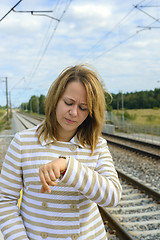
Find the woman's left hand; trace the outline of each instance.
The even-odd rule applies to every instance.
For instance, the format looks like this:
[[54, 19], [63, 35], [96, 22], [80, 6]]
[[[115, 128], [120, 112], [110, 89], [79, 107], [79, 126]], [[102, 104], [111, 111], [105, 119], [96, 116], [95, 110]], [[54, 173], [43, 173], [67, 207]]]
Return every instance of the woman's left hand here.
[[67, 162], [65, 158], [59, 158], [51, 162], [40, 167], [39, 172], [40, 179], [42, 184], [41, 191], [41, 193], [45, 193], [46, 191], [50, 193], [51, 191], [51, 187], [50, 189], [49, 185], [52, 186], [58, 185], [57, 184], [56, 180], [60, 177], [60, 173], [64, 171], [66, 168]]

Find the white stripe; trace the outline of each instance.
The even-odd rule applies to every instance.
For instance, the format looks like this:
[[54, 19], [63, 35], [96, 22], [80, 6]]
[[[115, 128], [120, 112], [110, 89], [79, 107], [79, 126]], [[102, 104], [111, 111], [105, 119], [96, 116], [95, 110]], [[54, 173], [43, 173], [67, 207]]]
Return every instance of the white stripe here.
[[[12, 171], [14, 171], [17, 175], [21, 174], [20, 175], [22, 174], [22, 170], [21, 169], [19, 170], [15, 169], [14, 167], [10, 165], [6, 162], [4, 162], [4, 167], [9, 170]], [[8, 172], [6, 172], [3, 168], [3, 173], [5, 173], [7, 174], [3, 174], [7, 176], [8, 174]], [[15, 179], [15, 177], [17, 176], [13, 175]], [[21, 179], [21, 177], [18, 178]], [[17, 165], [18, 165], [18, 164], [17, 163]]]
[[[62, 221], [57, 219], [60, 218], [66, 217], [66, 218], [70, 217], [72, 220], [72, 218], [74, 219], [70, 222], [75, 221], [75, 217], [78, 218], [79, 218], [79, 214], [78, 212], [66, 213], [62, 211], [62, 212], [57, 211], [53, 212], [54, 211], [40, 210], [39, 208], [38, 212], [35, 217], [29, 215], [28, 216], [29, 212], [33, 213], [35, 212], [35, 208], [34, 208], [27, 206], [23, 203], [23, 207], [26, 211], [25, 213], [24, 210], [21, 210], [21, 212], [23, 215], [25, 217], [31, 220], [32, 221], [42, 223], [42, 216], [40, 215], [43, 215], [47, 217], [53, 217], [52, 221], [56, 222], [57, 225], [68, 225], [67, 222], [71, 225], [74, 224], [69, 222], [67, 221]], [[47, 225], [49, 220], [47, 218], [46, 221], [43, 217], [43, 223]], [[60, 206], [56, 208], [58, 209], [56, 210], [60, 209], [61, 206]], [[64, 208], [69, 210], [71, 208], [67, 207], [69, 208]], [[55, 221], [54, 219], [55, 216]]]
[[[67, 185], [71, 185], [75, 178], [76, 174], [78, 170], [78, 165], [75, 161], [74, 166], [74, 171], [72, 171], [72, 174], [67, 182]], [[70, 162], [69, 160], [69, 166], [70, 164], [71, 160]]]
[[[11, 186], [18, 189], [21, 189], [22, 185], [20, 182], [20, 184], [16, 184], [12, 182], [12, 179], [8, 179], [8, 181], [4, 179], [0, 181], [5, 185], [9, 185], [11, 188]], [[8, 188], [7, 190], [7, 195], [8, 193]]]
[[[29, 221], [33, 221], [34, 227], [31, 223], [27, 223], [24, 219], [23, 221], [27, 224], [25, 225], [30, 225], [31, 229], [37, 230], [37, 231], [41, 229], [41, 227], [40, 226], [36, 226], [36, 223], [41, 223], [43, 225], [43, 229], [46, 231], [51, 232], [55, 234], [58, 232], [56, 231], [60, 231], [61, 234], [65, 234], [67, 230], [66, 229], [62, 230], [53, 229], [55, 225], [60, 227], [63, 226], [72, 226], [79, 225], [79, 221], [75, 221], [75, 217], [78, 217], [74, 215], [73, 220], [69, 221], [60, 221], [62, 220], [58, 221], [56, 218], [56, 220], [52, 219], [53, 220], [45, 220], [44, 218], [42, 222], [42, 218], [38, 218], [34, 217], [31, 216], [26, 214], [26, 213], [22, 211], [24, 217], [28, 219]], [[74, 229], [69, 231], [77, 231]], [[48, 226], [48, 222], [50, 223]], [[50, 229], [49, 227], [50, 224]], [[46, 224], [46, 228], [45, 226]], [[72, 217], [71, 218], [72, 220]]]

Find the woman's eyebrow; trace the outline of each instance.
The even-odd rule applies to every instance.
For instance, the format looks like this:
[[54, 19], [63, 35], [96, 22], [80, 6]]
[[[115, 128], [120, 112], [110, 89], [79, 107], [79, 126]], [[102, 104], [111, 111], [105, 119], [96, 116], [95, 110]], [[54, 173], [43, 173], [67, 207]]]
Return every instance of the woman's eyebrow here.
[[82, 105], [86, 105], [87, 107], [87, 103], [79, 103]]

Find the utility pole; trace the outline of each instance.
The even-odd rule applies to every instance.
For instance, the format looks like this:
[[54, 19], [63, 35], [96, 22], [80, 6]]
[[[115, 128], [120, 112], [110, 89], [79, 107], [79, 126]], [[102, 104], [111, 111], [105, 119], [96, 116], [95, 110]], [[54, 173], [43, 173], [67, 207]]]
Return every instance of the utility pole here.
[[8, 81], [6, 76], [5, 80], [6, 78], [6, 101], [7, 115], [7, 122], [9, 119], [9, 115], [8, 102]]
[[9, 99], [10, 111], [10, 118], [12, 113], [12, 109], [11, 96], [11, 92], [9, 92]]
[[122, 121], [124, 124], [124, 105], [123, 92], [121, 90], [122, 102]]
[[30, 111], [32, 114], [32, 98], [31, 96], [30, 103]]
[[39, 114], [39, 97], [37, 95], [37, 114]]
[[119, 113], [119, 92], [117, 95], [117, 113]]

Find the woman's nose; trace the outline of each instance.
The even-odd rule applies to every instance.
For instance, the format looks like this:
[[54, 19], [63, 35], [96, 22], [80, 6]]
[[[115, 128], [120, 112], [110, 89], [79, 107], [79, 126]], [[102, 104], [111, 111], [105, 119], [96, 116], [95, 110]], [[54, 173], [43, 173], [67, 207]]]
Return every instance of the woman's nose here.
[[76, 105], [72, 105], [71, 109], [70, 110], [70, 114], [73, 116], [77, 116], [77, 112], [78, 110]]

